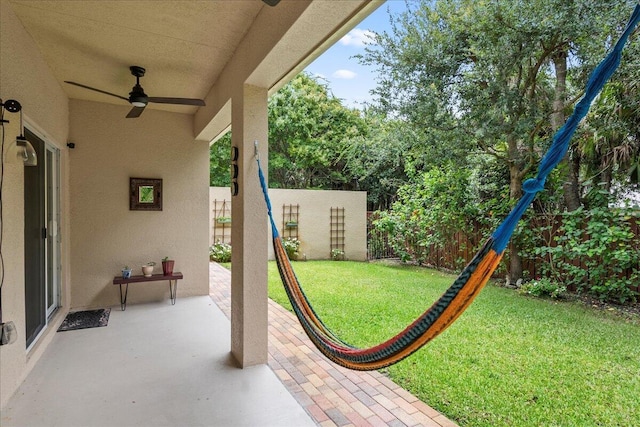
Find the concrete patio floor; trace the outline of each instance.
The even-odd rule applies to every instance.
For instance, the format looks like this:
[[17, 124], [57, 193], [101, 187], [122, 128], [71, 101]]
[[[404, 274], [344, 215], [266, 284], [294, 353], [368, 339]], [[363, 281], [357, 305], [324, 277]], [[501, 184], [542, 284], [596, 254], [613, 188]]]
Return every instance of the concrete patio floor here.
[[208, 296], [180, 298], [178, 288], [178, 301], [173, 307], [168, 300], [151, 304], [129, 305], [123, 313], [118, 306], [112, 308], [107, 327], [58, 332], [40, 360], [0, 415], [0, 423], [3, 427], [18, 426], [67, 426], [315, 426], [313, 422], [268, 366], [239, 369], [233, 365], [230, 355], [230, 323]]
[[112, 307], [108, 326], [104, 327], [56, 333], [54, 340], [0, 415], [0, 423], [3, 427], [20, 426], [230, 426], [276, 426], [280, 427], [329, 426], [406, 426], [451, 427], [457, 425], [378, 372], [360, 372], [347, 370], [327, 361], [311, 344], [293, 314], [269, 300], [269, 365], [240, 369], [233, 364], [230, 351], [230, 272], [217, 264], [210, 263], [210, 296], [181, 298], [179, 288], [177, 303], [173, 307], [168, 300], [146, 304], [130, 304], [123, 313], [119, 306]]

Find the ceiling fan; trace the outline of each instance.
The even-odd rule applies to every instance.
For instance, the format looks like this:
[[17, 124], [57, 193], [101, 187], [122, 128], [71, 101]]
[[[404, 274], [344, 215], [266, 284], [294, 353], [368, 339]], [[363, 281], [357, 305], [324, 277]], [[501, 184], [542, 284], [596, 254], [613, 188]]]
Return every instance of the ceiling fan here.
[[149, 102], [156, 103], [182, 105], [205, 106], [205, 102], [201, 99], [185, 98], [155, 97], [148, 97], [139, 83], [141, 77], [145, 75], [145, 68], [138, 66], [129, 66], [131, 74], [136, 77], [136, 83], [129, 94], [129, 98], [71, 81], [64, 81], [66, 83], [108, 95], [124, 100], [130, 103], [133, 107], [125, 118], [136, 118], [140, 116]]

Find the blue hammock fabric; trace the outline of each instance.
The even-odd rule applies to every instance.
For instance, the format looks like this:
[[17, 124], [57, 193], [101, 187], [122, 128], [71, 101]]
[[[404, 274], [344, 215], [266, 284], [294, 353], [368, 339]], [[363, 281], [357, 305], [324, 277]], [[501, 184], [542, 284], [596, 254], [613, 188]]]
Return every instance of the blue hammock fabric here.
[[280, 275], [293, 309], [307, 335], [325, 356], [336, 363], [348, 368], [358, 370], [370, 370], [382, 368], [404, 359], [441, 333], [456, 320], [473, 301], [496, 269], [518, 222], [537, 194], [544, 189], [545, 181], [553, 169], [561, 162], [569, 147], [569, 143], [580, 122], [587, 114], [592, 102], [619, 65], [624, 45], [640, 21], [640, 3], [635, 9], [624, 31], [610, 53], [593, 71], [587, 83], [584, 96], [577, 104], [572, 114], [554, 136], [551, 146], [539, 164], [537, 176], [524, 182], [523, 187], [524, 194], [512, 210], [453, 283], [433, 305], [413, 322], [393, 337], [373, 347], [361, 349], [342, 341], [323, 323], [310, 304], [297, 278], [285, 251], [274, 220], [266, 182], [260, 163], [260, 158], [256, 156], [259, 178], [266, 204], [272, 231], [273, 245]]

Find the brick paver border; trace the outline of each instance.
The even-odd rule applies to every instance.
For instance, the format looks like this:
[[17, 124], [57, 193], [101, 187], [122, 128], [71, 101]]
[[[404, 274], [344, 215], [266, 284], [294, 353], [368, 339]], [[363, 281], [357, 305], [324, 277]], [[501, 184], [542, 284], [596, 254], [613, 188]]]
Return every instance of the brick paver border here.
[[[364, 372], [348, 370], [330, 362], [315, 348], [302, 329], [294, 315], [269, 299], [269, 365], [290, 392], [318, 425], [323, 427], [336, 426], [384, 426], [401, 427], [406, 426], [453, 427], [458, 425], [424, 403], [378, 371]], [[227, 317], [230, 318], [230, 271], [214, 263], [210, 263], [210, 296]]]

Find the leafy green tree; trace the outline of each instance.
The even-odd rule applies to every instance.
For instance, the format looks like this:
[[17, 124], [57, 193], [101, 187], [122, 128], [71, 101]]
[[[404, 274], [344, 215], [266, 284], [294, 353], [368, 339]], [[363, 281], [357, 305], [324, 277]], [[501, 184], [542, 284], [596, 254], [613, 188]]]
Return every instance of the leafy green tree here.
[[369, 112], [365, 112], [365, 119], [368, 132], [350, 140], [344, 146], [341, 156], [345, 174], [351, 178], [354, 190], [366, 190], [368, 199], [368, 210], [387, 210], [395, 200], [398, 189], [408, 181], [407, 168], [407, 152], [413, 139], [412, 135], [406, 135], [407, 128], [400, 122]]
[[[400, 123], [369, 111], [360, 111], [344, 107], [339, 99], [333, 96], [327, 86], [318, 79], [302, 73], [281, 89], [269, 99], [269, 185], [276, 188], [309, 188], [355, 190], [367, 190], [369, 210], [388, 208], [395, 199], [398, 188], [407, 181], [407, 152], [416, 136]], [[213, 144], [210, 149], [210, 185], [228, 186], [230, 182], [229, 171], [230, 133]]]
[[[416, 128], [421, 141], [412, 147], [425, 153], [417, 168], [453, 160], [463, 168], [466, 156], [460, 154], [480, 150], [496, 158], [509, 173], [509, 197], [513, 202], [520, 197], [523, 180], [533, 172], [540, 156], [549, 145], [551, 136], [563, 121], [567, 108], [579, 97], [580, 83], [590, 66], [603, 56], [613, 33], [633, 1], [553, 0], [482, 2], [470, 0], [423, 1], [392, 21], [392, 32], [376, 35], [377, 46], [369, 47], [361, 59], [363, 63], [377, 66], [380, 75], [375, 91], [378, 108]], [[566, 203], [570, 209], [576, 208], [576, 177], [567, 172]], [[510, 274], [513, 282], [522, 276], [522, 267], [517, 248], [512, 248]], [[417, 152], [412, 159], [421, 158]]]
[[344, 107], [339, 99], [332, 95], [327, 85], [305, 73], [301, 73], [269, 99], [269, 180], [272, 187], [340, 189], [351, 186], [351, 178], [344, 173], [345, 164], [341, 154], [353, 138], [361, 138], [366, 134], [367, 128], [359, 110]]
[[230, 168], [231, 146], [231, 133], [229, 132], [213, 143], [210, 147], [210, 186], [218, 186], [223, 187], [230, 186], [231, 181]]
[[[574, 143], [574, 156], [579, 158], [583, 177], [582, 188], [589, 203], [588, 207], [593, 207], [595, 202], [600, 202], [600, 206], [607, 206], [621, 189], [637, 187], [638, 179], [638, 165], [640, 165], [640, 83], [640, 62], [637, 58], [640, 53], [640, 47], [635, 43], [628, 46], [619, 70], [594, 102], [584, 130]], [[612, 197], [602, 198], [599, 191], [603, 190]], [[598, 197], [590, 197], [594, 194]]]
[[[333, 96], [325, 84], [305, 73], [301, 73], [271, 97], [268, 102], [269, 126], [269, 185], [276, 188], [296, 188], [351, 189], [357, 187], [357, 180], [345, 172], [346, 159], [343, 153], [348, 153], [351, 139], [363, 140], [368, 128], [359, 111], [344, 107], [339, 99]], [[210, 146], [210, 185], [229, 185], [230, 181], [229, 173], [231, 137], [230, 132]]]
[[[476, 204], [472, 203], [473, 196], [470, 190], [470, 171], [458, 168], [451, 163], [421, 174], [421, 181], [415, 180], [401, 187], [398, 192], [398, 198], [391, 211], [381, 214], [375, 225], [388, 232], [395, 252], [405, 261], [414, 261], [420, 264], [425, 261], [431, 248], [441, 248], [460, 231], [473, 241], [474, 221], [480, 213]], [[480, 242], [472, 242], [475, 246]]]

